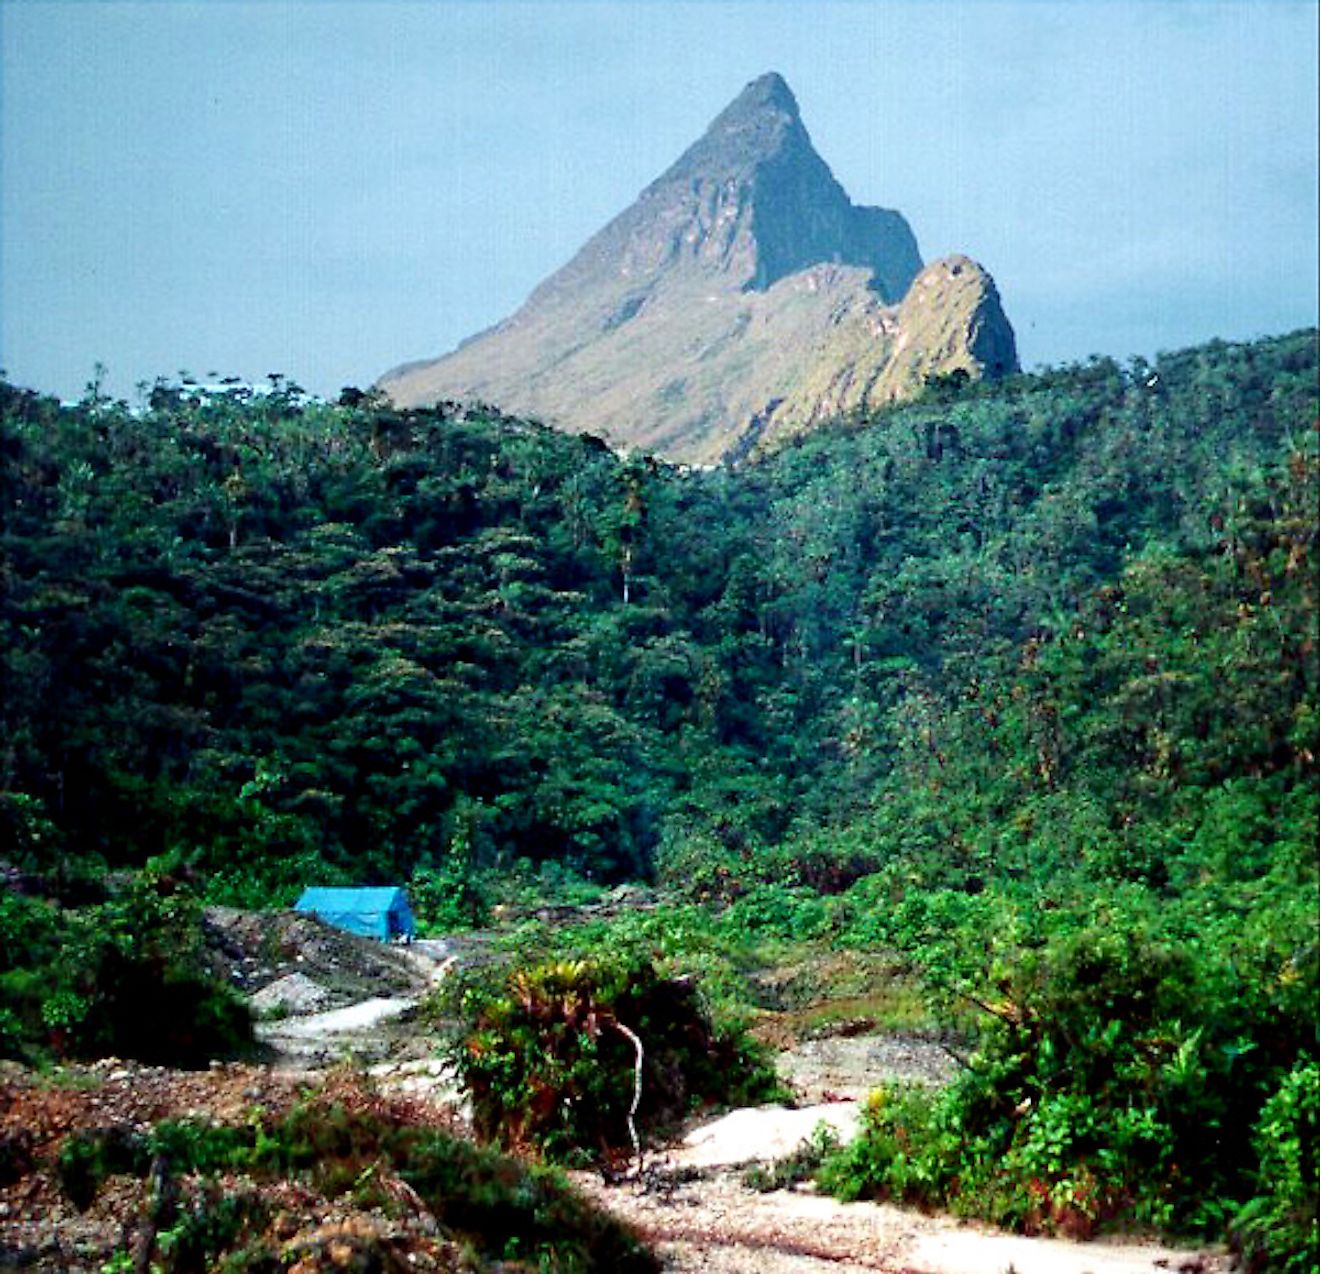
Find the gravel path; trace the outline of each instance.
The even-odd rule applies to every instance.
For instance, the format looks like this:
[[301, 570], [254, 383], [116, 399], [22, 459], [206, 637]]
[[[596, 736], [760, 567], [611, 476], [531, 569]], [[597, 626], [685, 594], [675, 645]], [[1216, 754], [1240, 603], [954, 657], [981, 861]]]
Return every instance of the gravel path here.
[[[598, 1178], [578, 1173], [577, 1183], [606, 1207], [636, 1225], [661, 1256], [666, 1269], [682, 1274], [851, 1274], [882, 1270], [892, 1274], [1144, 1274], [1223, 1274], [1231, 1267], [1223, 1253], [1179, 1251], [1151, 1243], [1105, 1240], [1088, 1243], [1014, 1235], [883, 1204], [839, 1202], [807, 1187], [759, 1194], [742, 1184], [743, 1164], [771, 1162], [790, 1153], [824, 1121], [843, 1142], [856, 1134], [861, 1109], [857, 1100], [832, 1100], [794, 1109], [773, 1106], [733, 1111], [690, 1132], [681, 1144], [650, 1159], [644, 1185], [605, 1186]], [[781, 1071], [802, 1093], [838, 1092], [862, 1094], [880, 1082], [934, 1082], [954, 1064], [932, 1041], [870, 1038], [813, 1040], [781, 1056]]]
[[367, 1063], [380, 1060], [389, 1053], [390, 1039], [386, 1027], [401, 1020], [416, 1007], [416, 999], [376, 997], [342, 1008], [320, 1013], [292, 1016], [277, 1020], [258, 1023], [255, 1029], [258, 1040], [274, 1053], [273, 1067], [278, 1070], [315, 1068], [336, 1062], [346, 1057]]
[[634, 1186], [606, 1187], [597, 1179], [579, 1173], [577, 1184], [613, 1212], [635, 1224], [660, 1253], [666, 1269], [681, 1274], [823, 1274], [858, 1274], [862, 1271], [885, 1271], [889, 1274], [1111, 1274], [1226, 1274], [1230, 1266], [1221, 1253], [1179, 1251], [1133, 1240], [1076, 1243], [1061, 1239], [1027, 1238], [881, 1204], [842, 1202], [804, 1190], [755, 1193], [742, 1186], [737, 1172], [721, 1170], [694, 1180], [677, 1181], [641, 1192]]
[[256, 1023], [257, 1038], [274, 1054], [274, 1065], [280, 1069], [308, 1069], [335, 1062], [347, 1056], [365, 1063], [378, 1062], [388, 1056], [398, 1033], [396, 1029], [418, 1005], [422, 992], [447, 977], [455, 962], [447, 942], [420, 941], [407, 947], [386, 947], [346, 935], [340, 935], [380, 949], [391, 970], [407, 976], [414, 994], [378, 995], [325, 1011], [310, 1011], [324, 1002], [330, 993], [318, 982], [300, 972], [282, 977], [253, 996], [254, 1005], [261, 1009], [264, 996], [267, 1009], [285, 1009], [288, 1015]]

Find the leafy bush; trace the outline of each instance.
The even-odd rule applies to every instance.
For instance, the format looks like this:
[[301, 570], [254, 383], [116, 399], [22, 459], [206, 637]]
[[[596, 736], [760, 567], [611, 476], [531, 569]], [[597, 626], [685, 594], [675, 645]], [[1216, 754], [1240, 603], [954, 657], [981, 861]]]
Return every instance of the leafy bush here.
[[50, 960], [58, 948], [60, 928], [58, 907], [44, 900], [24, 897], [0, 887], [0, 973], [28, 964]]
[[482, 1247], [493, 1254], [510, 1255], [511, 1246], [542, 1269], [649, 1274], [659, 1265], [631, 1232], [607, 1213], [591, 1208], [553, 1169], [523, 1162], [453, 1137], [432, 1135], [415, 1139], [400, 1173], [415, 1188], [443, 1225], [463, 1234], [478, 1236]]
[[487, 884], [476, 871], [446, 863], [438, 868], [418, 868], [409, 880], [408, 895], [419, 934], [425, 936], [467, 929], [486, 921], [490, 908]]
[[672, 1128], [698, 1104], [764, 1101], [779, 1094], [777, 1080], [762, 1053], [740, 1032], [719, 1029], [710, 1021], [691, 979], [662, 979], [649, 959], [627, 956], [521, 966], [481, 980], [470, 979], [457, 993], [463, 1025], [450, 1050], [472, 1102], [479, 1131], [507, 1146], [534, 1146], [556, 1158], [607, 1157], [632, 1148], [628, 1114], [634, 1098], [635, 1041], [640, 1041], [644, 1056], [637, 1124], [651, 1137]]
[[815, 1176], [829, 1156], [838, 1151], [840, 1143], [837, 1134], [823, 1121], [816, 1126], [811, 1135], [789, 1154], [767, 1165], [755, 1164], [743, 1173], [742, 1182], [749, 1189], [763, 1193], [790, 1188]]
[[70, 1136], [61, 1145], [57, 1161], [57, 1176], [66, 1195], [81, 1210], [86, 1210], [91, 1204], [103, 1181], [110, 1175], [121, 1174], [145, 1175], [151, 1162], [150, 1146], [146, 1137], [127, 1128], [114, 1127]]
[[743, 848], [736, 848], [711, 835], [685, 829], [672, 829], [657, 850], [655, 867], [657, 882], [674, 896], [697, 902], [727, 902], [736, 898], [745, 890], [749, 872], [755, 871], [755, 858]]
[[862, 1133], [851, 1142], [825, 1155], [817, 1177], [825, 1188], [842, 1199], [880, 1198], [927, 1207], [942, 1199], [951, 1176], [951, 1162], [956, 1143], [943, 1123], [944, 1110], [941, 1103], [924, 1090], [898, 1088], [893, 1090], [879, 1089], [872, 1093], [864, 1107]]
[[776, 884], [756, 884], [729, 906], [719, 918], [720, 928], [742, 937], [767, 937], [801, 941], [822, 938], [828, 931], [832, 917], [829, 903], [816, 892], [803, 888], [791, 888]]
[[979, 938], [984, 968], [973, 980], [970, 965], [935, 961], [938, 997], [960, 996], [979, 1005], [984, 1018], [978, 1050], [956, 1082], [939, 1094], [904, 1093], [872, 1102], [862, 1136], [827, 1163], [823, 1179], [848, 1197], [877, 1196], [943, 1207], [1023, 1228], [1083, 1235], [1118, 1217], [1163, 1227], [1219, 1232], [1247, 1188], [1256, 1155], [1283, 1184], [1244, 1219], [1246, 1224], [1279, 1225], [1306, 1203], [1306, 1152], [1312, 1072], [1303, 1067], [1260, 1113], [1271, 1075], [1278, 1084], [1278, 1057], [1294, 1058], [1307, 1036], [1308, 1010], [1289, 1007], [1295, 983], [1314, 995], [1314, 979], [1281, 963], [1277, 952], [1303, 949], [1279, 919], [1255, 971], [1237, 942], [1206, 922], [1198, 938], [1185, 937], [1176, 907], [1161, 917], [1117, 892], [1090, 923], [1073, 912], [1032, 935], [1030, 926], [1009, 926], [1010, 939]]
[[134, 875], [121, 893], [93, 906], [62, 909], [51, 903], [0, 893], [0, 985], [8, 1002], [0, 1022], [0, 1054], [33, 1060], [52, 1054], [83, 1058], [114, 1055], [160, 1064], [201, 1067], [213, 1059], [241, 1055], [253, 1045], [249, 1010], [235, 991], [209, 974], [202, 949], [199, 903], [171, 880], [150, 869]]
[[1233, 1237], [1247, 1259], [1248, 1268], [1286, 1271], [1290, 1274], [1313, 1274], [1320, 1269], [1320, 1174], [1317, 1155], [1320, 1150], [1320, 1065], [1307, 1057], [1300, 1060], [1265, 1105], [1255, 1129], [1254, 1142], [1259, 1162], [1259, 1193], [1233, 1218]]

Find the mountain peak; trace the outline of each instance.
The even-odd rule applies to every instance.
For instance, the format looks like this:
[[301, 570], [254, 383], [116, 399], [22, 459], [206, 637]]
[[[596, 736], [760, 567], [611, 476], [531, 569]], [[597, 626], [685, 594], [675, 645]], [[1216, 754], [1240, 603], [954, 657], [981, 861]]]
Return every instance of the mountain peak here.
[[591, 258], [605, 248], [626, 258], [623, 268], [632, 278], [686, 261], [753, 291], [763, 291], [782, 278], [816, 264], [849, 264], [871, 269], [873, 289], [886, 301], [898, 301], [922, 264], [914, 238], [902, 215], [890, 210], [855, 206], [813, 146], [791, 89], [781, 75], [771, 71], [750, 82], [714, 119], [702, 136], [584, 251]]
[[723, 455], [731, 442], [756, 444], [831, 414], [921, 389], [921, 378], [955, 366], [990, 374], [1015, 364], [1010, 338], [994, 343], [996, 307], [981, 303], [971, 262], [926, 275], [918, 298], [904, 300], [923, 266], [914, 236], [900, 212], [854, 204], [812, 144], [793, 93], [781, 75], [771, 71], [749, 82], [677, 160], [537, 289], [519, 311], [445, 358], [414, 364], [387, 374], [381, 383], [400, 404], [450, 397], [483, 400], [680, 459], [704, 461]]
[[796, 99], [783, 76], [778, 72], [772, 70], [767, 72], [748, 83], [740, 93], [739, 98], [747, 98], [759, 95], [786, 103], [787, 108], [796, 112], [797, 106]]
[[741, 92], [717, 119], [716, 123], [726, 118], [769, 112], [781, 113], [796, 121], [800, 119], [798, 103], [788, 84], [778, 72], [770, 71], [747, 84]]
[[770, 72], [750, 82], [712, 121], [702, 136], [652, 185], [652, 190], [669, 183], [706, 179], [722, 181], [748, 178], [761, 167], [787, 152], [818, 159], [800, 117], [797, 101], [785, 80], [777, 72]]

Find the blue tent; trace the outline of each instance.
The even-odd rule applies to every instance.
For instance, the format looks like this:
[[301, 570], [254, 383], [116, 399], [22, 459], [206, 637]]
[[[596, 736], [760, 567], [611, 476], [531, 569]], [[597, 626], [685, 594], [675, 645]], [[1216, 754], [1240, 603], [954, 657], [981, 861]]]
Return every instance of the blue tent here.
[[400, 937], [411, 940], [414, 932], [414, 920], [405, 891], [398, 887], [310, 887], [305, 890], [296, 905], [296, 911], [316, 914], [326, 923], [350, 932], [386, 941]]

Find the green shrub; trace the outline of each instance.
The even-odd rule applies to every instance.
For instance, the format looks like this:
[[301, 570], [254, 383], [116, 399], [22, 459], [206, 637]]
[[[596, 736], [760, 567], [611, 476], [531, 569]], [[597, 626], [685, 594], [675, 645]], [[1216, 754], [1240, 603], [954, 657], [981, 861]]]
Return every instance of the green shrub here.
[[157, 1246], [166, 1268], [173, 1274], [217, 1268], [217, 1258], [229, 1253], [227, 1260], [219, 1263], [219, 1268], [253, 1274], [284, 1269], [287, 1265], [261, 1244], [255, 1251], [242, 1243], [244, 1235], [259, 1234], [274, 1211], [270, 1203], [246, 1193], [231, 1196], [219, 1183], [205, 1182], [168, 1226], [157, 1235]]
[[0, 973], [51, 959], [58, 949], [60, 928], [58, 908], [44, 900], [23, 897], [0, 887]]
[[744, 849], [735, 849], [711, 834], [684, 829], [670, 832], [658, 848], [655, 867], [657, 881], [663, 888], [686, 900], [704, 902], [728, 902], [738, 897], [745, 889], [749, 873], [752, 869], [752, 856]]
[[898, 1086], [874, 1091], [864, 1107], [861, 1133], [854, 1140], [826, 1155], [818, 1175], [822, 1185], [832, 1194], [849, 1201], [865, 1198], [889, 1200], [921, 1207], [932, 1207], [946, 1202], [958, 1168], [976, 1168], [974, 1154], [959, 1157], [964, 1148], [952, 1102], [923, 1088]]
[[29, 1061], [40, 1058], [41, 1045], [47, 1037], [47, 1031], [41, 1016], [42, 1005], [50, 992], [51, 977], [48, 966], [30, 969], [14, 969], [0, 974], [0, 1056]]
[[866, 829], [843, 829], [831, 827], [788, 837], [780, 843], [759, 844], [755, 839], [734, 838], [732, 843], [703, 830], [671, 829], [659, 848], [656, 859], [656, 880], [668, 893], [690, 900], [708, 903], [732, 903], [760, 889], [783, 889], [827, 896], [841, 893], [861, 878], [878, 870], [884, 861], [877, 839]]
[[7, 1006], [0, 1006], [0, 1058], [16, 1058], [22, 1055], [22, 1051], [25, 1034], [20, 1016]]
[[145, 1175], [151, 1160], [148, 1138], [127, 1128], [117, 1127], [81, 1132], [68, 1136], [61, 1146], [57, 1160], [57, 1175], [64, 1192], [79, 1210], [86, 1210], [91, 1204], [102, 1183], [108, 1176], [125, 1173], [141, 1176]]
[[630, 1231], [608, 1214], [592, 1207], [552, 1169], [518, 1161], [488, 1148], [443, 1135], [429, 1134], [415, 1138], [400, 1173], [428, 1204], [443, 1227], [462, 1234], [494, 1256], [510, 1255], [510, 1244], [537, 1269], [632, 1274], [650, 1274], [660, 1266]]
[[468, 929], [486, 922], [490, 907], [486, 885], [475, 872], [447, 862], [438, 868], [418, 868], [409, 880], [408, 895], [419, 933], [424, 936]]
[[830, 907], [826, 899], [809, 889], [787, 887], [776, 884], [755, 884], [725, 910], [719, 919], [720, 929], [740, 937], [762, 937], [801, 941], [821, 938], [828, 932], [830, 923]]
[[790, 1188], [815, 1176], [830, 1155], [838, 1151], [840, 1143], [837, 1135], [827, 1123], [823, 1121], [816, 1126], [811, 1135], [789, 1154], [767, 1165], [757, 1164], [745, 1170], [742, 1179], [743, 1185], [752, 1190], [763, 1193]]
[[[1200, 932], [1188, 937], [1175, 908], [1162, 914], [1117, 892], [1089, 918], [1075, 912], [1040, 925], [1007, 915], [1002, 933], [982, 928], [975, 944], [965, 922], [943, 935], [943, 943], [965, 943], [968, 956], [928, 946], [922, 954], [938, 1000], [974, 1002], [983, 1016], [978, 1049], [956, 1081], [941, 1094], [908, 1094], [873, 1104], [861, 1138], [830, 1160], [823, 1175], [829, 1187], [849, 1197], [878, 1196], [951, 1209], [1023, 1228], [1083, 1235], [1118, 1217], [1160, 1227], [1219, 1233], [1250, 1181], [1250, 1167], [1271, 1139], [1283, 1148], [1307, 1144], [1303, 1077], [1268, 1107], [1271, 1133], [1251, 1137], [1270, 1078], [1305, 1038], [1306, 1010], [1293, 1004], [1297, 987], [1309, 984], [1301, 962], [1280, 959], [1280, 951], [1303, 949], [1276, 913], [1268, 935], [1239, 924], [1230, 931], [1200, 920]], [[1314, 1197], [1290, 1183], [1245, 1219], [1269, 1228]], [[1268, 1170], [1287, 1183], [1301, 1182], [1304, 1175], [1298, 1153]], [[1255, 945], [1242, 947], [1243, 930]]]
[[0, 1055], [35, 1061], [54, 1056], [85, 1058], [114, 1055], [157, 1064], [200, 1068], [213, 1059], [241, 1056], [254, 1045], [250, 1014], [239, 994], [210, 974], [203, 951], [200, 904], [155, 863], [129, 878], [123, 891], [93, 905], [65, 908], [0, 892], [0, 988], [6, 1002], [0, 1025]]
[[675, 1126], [690, 1110], [703, 1103], [740, 1103], [778, 1096], [778, 1084], [765, 1057], [742, 1033], [713, 1026], [690, 979], [662, 979], [649, 959], [626, 955], [518, 967], [460, 988], [458, 996], [463, 1025], [450, 1050], [473, 1102], [479, 1132], [508, 1146], [534, 1146], [554, 1157], [608, 1156], [630, 1147], [628, 1112], [634, 1096], [635, 1037], [642, 1042], [645, 1062], [636, 1125], [653, 1137]]
[[1320, 1065], [1306, 1057], [1299, 1061], [1265, 1105], [1255, 1129], [1254, 1141], [1259, 1161], [1259, 1192], [1234, 1218], [1232, 1229], [1236, 1244], [1242, 1249], [1250, 1269], [1270, 1269], [1296, 1274], [1313, 1274], [1320, 1269], [1320, 1173], [1316, 1162], [1320, 1140]]

